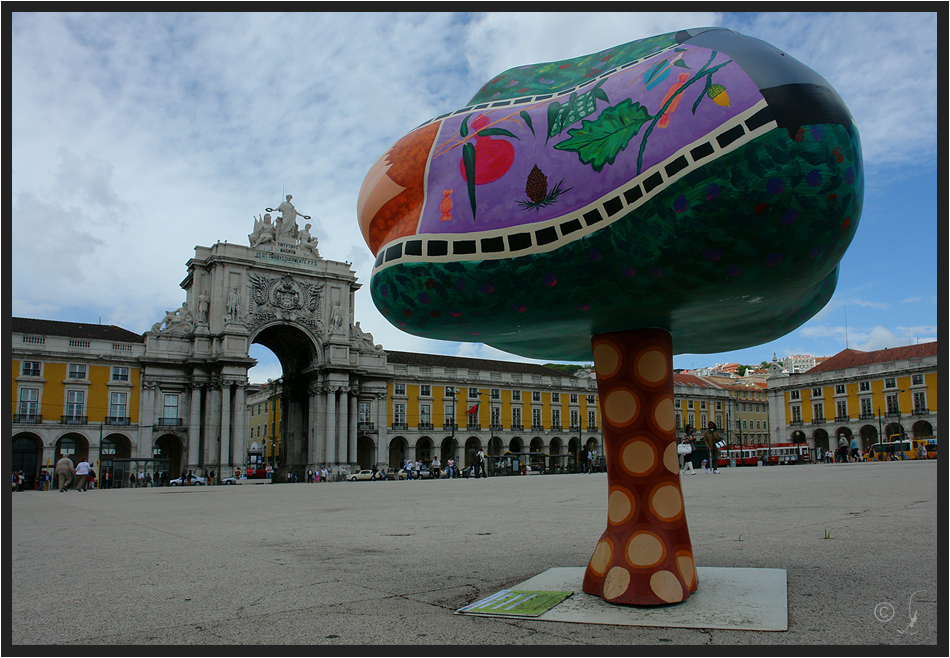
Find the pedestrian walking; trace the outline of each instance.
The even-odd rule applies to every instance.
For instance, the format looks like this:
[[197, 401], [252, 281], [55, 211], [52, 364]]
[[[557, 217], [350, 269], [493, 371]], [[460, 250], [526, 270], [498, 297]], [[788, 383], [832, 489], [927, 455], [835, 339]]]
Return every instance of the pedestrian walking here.
[[692, 457], [693, 447], [691, 437], [685, 436], [677, 448], [680, 465], [680, 471], [684, 474], [695, 475], [695, 471], [692, 462]]
[[84, 458], [76, 465], [75, 474], [77, 478], [76, 491], [85, 492], [87, 480], [89, 475], [90, 465], [86, 458]]
[[[708, 462], [708, 466], [711, 467], [714, 474], [719, 474], [718, 465], [720, 441], [720, 436], [715, 423], [709, 422], [707, 429], [702, 436], [709, 452]], [[704, 470], [708, 471], [704, 464]]]
[[71, 481], [75, 470], [74, 464], [68, 456], [64, 455], [57, 462], [55, 466], [54, 471], [57, 477], [60, 492], [64, 492]]

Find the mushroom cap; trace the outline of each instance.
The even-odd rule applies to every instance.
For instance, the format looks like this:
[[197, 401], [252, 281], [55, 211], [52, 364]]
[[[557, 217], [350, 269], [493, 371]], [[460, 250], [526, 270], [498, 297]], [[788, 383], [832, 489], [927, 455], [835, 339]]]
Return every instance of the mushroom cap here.
[[857, 228], [863, 197], [863, 169], [858, 132], [842, 99], [820, 75], [764, 42], [721, 29], [698, 29], [651, 37], [580, 58], [511, 69], [488, 82], [465, 107], [424, 124], [397, 142], [371, 169], [360, 192], [358, 215], [365, 239], [377, 257], [370, 284], [372, 298], [388, 321], [411, 334], [448, 340], [482, 342], [532, 359], [589, 360], [591, 335], [640, 328], [664, 328], [672, 333], [675, 353], [704, 353], [743, 348], [772, 340], [794, 330], [824, 306], [834, 293], [839, 263]]

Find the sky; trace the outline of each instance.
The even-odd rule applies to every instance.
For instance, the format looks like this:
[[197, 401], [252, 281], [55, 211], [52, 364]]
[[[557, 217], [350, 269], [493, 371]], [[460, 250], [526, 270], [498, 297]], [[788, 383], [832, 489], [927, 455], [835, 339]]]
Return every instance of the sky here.
[[[510, 67], [577, 57], [640, 38], [692, 27], [721, 26], [767, 41], [820, 73], [845, 100], [860, 132], [866, 172], [864, 209], [856, 235], [841, 263], [837, 291], [827, 306], [800, 328], [775, 341], [736, 352], [676, 355], [674, 368], [696, 368], [731, 362], [754, 364], [792, 354], [830, 356], [848, 348], [866, 351], [937, 340], [938, 258], [938, 210], [946, 216], [944, 151], [938, 148], [938, 26], [946, 29], [946, 7], [938, 13], [350, 13], [13, 13], [9, 42], [9, 208], [7, 269], [12, 316], [115, 325], [142, 333], [186, 300], [180, 285], [196, 246], [226, 241], [246, 244], [255, 217], [290, 193], [299, 212], [310, 215], [322, 257], [351, 263], [364, 287], [356, 293], [356, 319], [385, 349], [508, 360], [527, 360], [478, 343], [453, 343], [414, 337], [393, 327], [377, 311], [367, 290], [374, 259], [357, 228], [356, 199], [365, 174], [392, 143], [429, 118], [464, 106], [485, 82]], [[268, 349], [254, 345], [250, 355], [260, 360], [249, 376], [253, 383], [280, 376], [280, 366]]]

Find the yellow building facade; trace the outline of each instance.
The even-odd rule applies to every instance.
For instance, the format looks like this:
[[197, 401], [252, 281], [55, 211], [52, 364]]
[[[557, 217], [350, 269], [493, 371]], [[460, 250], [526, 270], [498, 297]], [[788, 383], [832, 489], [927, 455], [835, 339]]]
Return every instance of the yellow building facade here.
[[[11, 390], [13, 457], [13, 470], [22, 470], [31, 486], [44, 471], [50, 471], [64, 454], [74, 460], [88, 459], [98, 473], [112, 475], [114, 464], [128, 458], [141, 439], [139, 417], [143, 370], [137, 358], [145, 351], [143, 337], [114, 326], [13, 318]], [[131, 463], [122, 463], [122, 479], [130, 473]]]
[[[476, 450], [482, 449], [496, 469], [517, 468], [516, 462], [553, 472], [569, 472], [583, 469], [589, 452], [602, 463], [602, 438], [595, 380], [574, 377], [546, 367], [532, 364], [395, 352], [388, 352], [392, 378], [388, 383], [385, 404], [385, 428], [391, 466], [401, 465], [407, 460], [430, 462], [436, 456], [443, 465], [452, 456], [465, 468]], [[375, 414], [368, 404], [360, 412], [361, 426]]]
[[842, 442], [850, 443], [851, 437], [857, 437], [860, 451], [864, 452], [874, 443], [906, 437], [916, 438], [935, 437], [939, 432], [938, 362], [938, 343], [930, 343], [866, 352], [848, 349], [824, 361], [805, 373], [771, 377], [768, 381], [773, 426], [786, 441], [808, 444], [811, 448], [834, 451]]

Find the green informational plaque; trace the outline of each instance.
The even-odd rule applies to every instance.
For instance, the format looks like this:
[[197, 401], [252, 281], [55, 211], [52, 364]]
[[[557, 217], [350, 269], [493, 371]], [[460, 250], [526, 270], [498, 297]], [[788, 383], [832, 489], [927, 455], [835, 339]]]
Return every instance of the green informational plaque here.
[[572, 595], [573, 591], [539, 591], [504, 589], [486, 598], [459, 609], [457, 613], [498, 616], [513, 616], [536, 617], [541, 615]]

